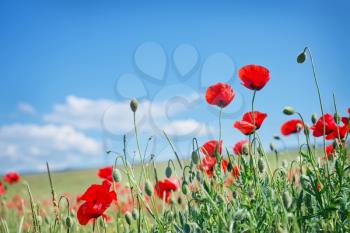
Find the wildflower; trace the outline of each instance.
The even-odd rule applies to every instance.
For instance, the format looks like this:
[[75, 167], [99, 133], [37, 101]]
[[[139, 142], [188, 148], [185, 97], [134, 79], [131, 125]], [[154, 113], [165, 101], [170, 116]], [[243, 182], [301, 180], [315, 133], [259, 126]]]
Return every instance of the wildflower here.
[[334, 127], [333, 131], [326, 136], [326, 137], [327, 140], [331, 140], [340, 138], [341, 139], [345, 138], [345, 137], [347, 133], [350, 129], [349, 124], [349, 118], [345, 117], [344, 116], [341, 120], [343, 124], [341, 125], [334, 126]]
[[86, 191], [79, 199], [85, 201], [79, 208], [77, 213], [77, 217], [81, 225], [85, 225], [92, 219], [96, 219], [101, 216], [105, 218], [107, 217], [104, 213], [109, 206], [110, 206], [113, 201], [117, 201], [117, 196], [114, 191], [110, 191], [111, 183], [106, 180], [101, 184], [103, 185], [94, 184], [89, 187]]
[[332, 144], [331, 144], [327, 146], [326, 149], [326, 157], [325, 155], [324, 159], [328, 158], [326, 159], [331, 160], [335, 157], [335, 150]]
[[267, 114], [256, 111], [254, 113], [254, 121], [252, 112], [248, 112], [243, 115], [243, 117], [242, 121], [237, 121], [234, 123], [234, 127], [241, 131], [243, 134], [248, 135], [252, 134], [256, 130], [260, 128], [263, 122], [267, 116]]
[[111, 183], [113, 180], [113, 167], [111, 166], [106, 166], [108, 167], [104, 167], [100, 169], [99, 170], [97, 174], [99, 178], [110, 181]]
[[218, 106], [219, 107], [223, 108], [227, 106], [232, 101], [235, 96], [235, 93], [232, 88], [229, 84], [222, 83], [218, 83], [209, 87], [206, 92], [206, 99], [209, 104]]
[[244, 146], [249, 144], [249, 141], [247, 139], [243, 139], [245, 140], [238, 141], [235, 145], [233, 149], [234, 154], [237, 155], [241, 155], [246, 153], [246, 151], [244, 151]]
[[4, 179], [7, 183], [12, 184], [16, 183], [20, 180], [20, 176], [19, 173], [15, 172], [10, 172], [6, 174], [5, 173]]
[[295, 133], [299, 133], [302, 129], [304, 126], [302, 121], [298, 119], [294, 119], [286, 122], [281, 126], [281, 131], [282, 135], [287, 136]]
[[[325, 135], [328, 135], [332, 133], [336, 128], [336, 124], [333, 116], [332, 115], [327, 113], [327, 114], [324, 115], [325, 125]], [[324, 126], [323, 121], [323, 117], [321, 116], [316, 123], [311, 128], [312, 131], [313, 129], [313, 136], [315, 137], [319, 137], [323, 135]]]
[[160, 179], [156, 185], [155, 185], [154, 189], [157, 196], [162, 199], [165, 198], [165, 201], [169, 204], [171, 192], [174, 191], [178, 190], [179, 186], [179, 184], [176, 179], [172, 178], [165, 178], [162, 182]]
[[213, 140], [206, 142], [201, 148], [202, 153], [203, 153], [207, 156], [215, 157], [215, 152], [218, 145], [218, 153], [221, 154], [222, 152], [222, 143], [224, 142], [220, 141], [218, 144], [218, 141], [214, 140]]
[[4, 195], [5, 194], [5, 190], [1, 181], [0, 182], [0, 195]]
[[249, 89], [254, 90], [261, 90], [266, 84], [270, 79], [270, 74], [268, 69], [262, 66], [258, 65], [246, 65], [239, 70], [238, 74], [241, 80], [243, 85]]
[[240, 172], [238, 164], [237, 166], [236, 164], [233, 168], [233, 175], [235, 178], [239, 178], [240, 176]]
[[[214, 166], [216, 165], [217, 161], [216, 157], [206, 156], [202, 159], [202, 163], [199, 167], [199, 169], [206, 172], [209, 177], [213, 176], [214, 172]], [[224, 172], [226, 173], [228, 166], [228, 161], [224, 159], [222, 159], [221, 165]]]

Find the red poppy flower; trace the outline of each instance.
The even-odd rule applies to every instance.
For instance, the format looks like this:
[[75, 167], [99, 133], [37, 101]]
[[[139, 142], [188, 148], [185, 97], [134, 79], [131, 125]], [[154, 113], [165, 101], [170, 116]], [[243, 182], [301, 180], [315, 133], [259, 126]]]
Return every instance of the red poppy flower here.
[[236, 164], [233, 168], [233, 175], [235, 178], [239, 178], [240, 176], [240, 172], [238, 164], [237, 166]]
[[243, 140], [242, 140], [236, 143], [233, 149], [234, 154], [237, 155], [242, 155], [243, 153], [243, 147], [244, 145], [249, 143], [250, 142], [246, 139], [245, 139]]
[[246, 65], [239, 70], [238, 74], [241, 80], [243, 85], [249, 89], [254, 90], [261, 90], [266, 84], [270, 79], [270, 73], [268, 69], [262, 66], [258, 65]]
[[263, 122], [267, 116], [267, 114], [256, 111], [254, 113], [254, 122], [253, 120], [253, 116], [252, 112], [248, 112], [243, 115], [243, 117], [242, 121], [237, 121], [234, 123], [234, 127], [241, 131], [243, 134], [248, 135], [254, 133], [254, 131], [260, 128]]
[[229, 84], [222, 83], [218, 83], [209, 87], [206, 92], [206, 99], [209, 104], [218, 106], [222, 108], [227, 106], [233, 99], [235, 97], [235, 93], [232, 88]]
[[159, 180], [157, 184], [155, 186], [155, 192], [157, 196], [161, 199], [163, 199], [165, 198], [166, 203], [169, 203], [170, 199], [171, 192], [178, 190], [179, 186], [179, 185], [178, 181], [174, 178], [165, 178], [163, 181]]
[[113, 173], [113, 167], [111, 166], [106, 166], [108, 167], [104, 167], [100, 169], [99, 170], [97, 175], [102, 179], [109, 180], [107, 181], [113, 182], [112, 171]]
[[[200, 166], [199, 164], [199, 169], [206, 172], [209, 177], [213, 176], [214, 172], [214, 166], [216, 165], [217, 161], [215, 157], [205, 156], [204, 157], [202, 160], [202, 164]], [[222, 159], [222, 161], [221, 165], [224, 172], [226, 173], [228, 165], [228, 161], [224, 159]]]
[[15, 172], [10, 172], [6, 174], [5, 173], [4, 179], [7, 183], [12, 184], [16, 183], [20, 180], [20, 176], [19, 173]]
[[219, 144], [217, 140], [211, 140], [207, 142], [201, 147], [202, 154], [203, 153], [208, 156], [214, 157], [215, 151], [217, 146], [219, 146], [219, 150], [218, 151], [220, 155], [222, 152], [222, 145], [223, 141], [221, 140]]
[[335, 149], [334, 149], [332, 144], [331, 144], [327, 146], [326, 149], [326, 157], [324, 158], [325, 160], [327, 156], [328, 160], [332, 160], [335, 156]]
[[286, 122], [281, 126], [281, 131], [282, 135], [287, 136], [295, 133], [299, 133], [304, 126], [302, 121], [298, 119], [294, 119]]
[[329, 140], [333, 140], [338, 138], [343, 139], [345, 138], [347, 133], [350, 129], [349, 122], [348, 118], [344, 117], [342, 119], [343, 125], [339, 125], [335, 127], [331, 133], [326, 136], [326, 139]]
[[350, 108], [348, 108], [348, 114], [350, 114]]
[[[332, 133], [336, 128], [336, 124], [334, 119], [332, 115], [327, 113], [327, 114], [324, 115], [325, 121], [325, 135], [328, 135]], [[323, 117], [321, 116], [317, 122], [316, 123], [316, 124], [311, 127], [311, 130], [313, 130], [313, 135], [314, 137], [318, 137], [323, 136], [324, 125], [323, 124]]]
[[111, 183], [106, 180], [101, 184], [103, 185], [94, 184], [89, 187], [86, 191], [79, 199], [85, 201], [79, 208], [77, 213], [77, 217], [81, 225], [85, 225], [92, 219], [96, 219], [101, 216], [108, 217], [104, 213], [109, 206], [110, 206], [113, 201], [117, 201], [117, 197], [115, 191], [110, 191]]
[[0, 195], [4, 195], [5, 194], [5, 190], [1, 181], [0, 182]]

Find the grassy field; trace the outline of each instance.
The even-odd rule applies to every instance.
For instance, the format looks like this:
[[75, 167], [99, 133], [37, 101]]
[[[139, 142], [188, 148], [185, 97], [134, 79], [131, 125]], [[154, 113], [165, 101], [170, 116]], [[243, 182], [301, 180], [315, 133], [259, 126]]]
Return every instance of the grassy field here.
[[[97, 176], [97, 169], [90, 169], [88, 170], [73, 171], [59, 172], [53, 172], [52, 177], [55, 189], [57, 194], [61, 194], [68, 193], [73, 195], [77, 195], [81, 194], [93, 183], [100, 183], [101, 181]], [[34, 198], [38, 200], [50, 199], [50, 191], [49, 180], [46, 172], [42, 172], [44, 173], [30, 175], [26, 175], [22, 177], [22, 181], [28, 182], [30, 186]], [[296, 158], [296, 152], [283, 152], [278, 155], [279, 157], [277, 162], [275, 155], [269, 154], [268, 158], [272, 171], [276, 168], [281, 166], [283, 160], [291, 161]], [[19, 194], [24, 197], [28, 195], [25, 187], [22, 183], [18, 183], [11, 187], [9, 191], [11, 197], [14, 193]], [[157, 169], [159, 177], [162, 178], [164, 175], [164, 170], [167, 165], [165, 162], [156, 164]], [[136, 165], [135, 170], [136, 174], [140, 169]]]

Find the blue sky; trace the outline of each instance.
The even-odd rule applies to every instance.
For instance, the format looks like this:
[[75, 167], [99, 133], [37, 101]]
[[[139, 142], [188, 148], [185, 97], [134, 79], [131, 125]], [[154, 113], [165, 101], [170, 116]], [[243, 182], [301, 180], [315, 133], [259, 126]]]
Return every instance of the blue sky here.
[[[202, 101], [206, 84], [222, 81], [231, 83], [238, 95], [226, 111], [230, 112], [223, 121], [225, 146], [230, 147], [243, 136], [232, 127], [233, 122], [250, 109], [251, 92], [241, 85], [237, 76], [237, 70], [244, 65], [253, 63], [267, 66], [271, 72], [271, 80], [264, 89], [257, 94], [256, 109], [268, 113], [268, 117], [260, 132], [266, 145], [270, 142], [273, 135], [278, 134], [281, 123], [290, 118], [281, 114], [281, 109], [286, 105], [293, 106], [308, 118], [314, 112], [320, 114], [309, 61], [302, 65], [296, 63], [296, 57], [305, 46], [310, 46], [313, 53], [326, 111], [333, 111], [332, 93], [336, 93], [338, 110], [344, 115], [349, 106], [348, 89], [350, 82], [347, 72], [349, 45], [349, 16], [347, 12], [349, 5], [346, 1], [323, 2], [319, 1], [300, 1], [291, 3], [247, 1], [222, 1], [210, 2], [200, 1], [152, 2], [81, 1], [0, 1], [0, 60], [1, 64], [0, 75], [0, 174], [9, 170], [30, 171], [41, 171], [46, 160], [56, 169], [91, 167], [100, 166], [112, 160], [103, 151], [110, 149], [122, 152], [122, 134], [130, 132], [131, 116], [127, 109], [129, 97], [138, 96], [141, 102], [139, 115], [143, 148], [149, 135], [155, 136], [149, 153], [154, 153], [161, 159], [173, 158], [158, 129], [164, 129], [172, 134], [174, 141], [184, 157], [189, 153], [191, 137], [198, 135], [202, 143], [209, 138], [217, 137], [217, 112]], [[134, 144], [133, 137], [129, 134], [129, 153], [132, 158]], [[295, 145], [295, 137], [286, 138], [286, 143], [291, 146]], [[189, 72], [181, 76], [181, 68]]]

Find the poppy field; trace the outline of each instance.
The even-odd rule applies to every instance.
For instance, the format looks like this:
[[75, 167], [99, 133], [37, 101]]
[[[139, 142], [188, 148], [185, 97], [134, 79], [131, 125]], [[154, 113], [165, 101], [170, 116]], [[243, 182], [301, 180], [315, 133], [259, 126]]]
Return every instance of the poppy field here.
[[[348, 137], [350, 130], [350, 109], [337, 109], [336, 100], [334, 96], [334, 112], [324, 112], [322, 97], [310, 50], [306, 47], [297, 57], [296, 62], [310, 67], [310, 77], [313, 81], [318, 100], [313, 110], [319, 115], [304, 116], [288, 104], [280, 113], [285, 115], [285, 123], [280, 126], [280, 136], [274, 137], [277, 141], [284, 137], [298, 134], [298, 146], [292, 153], [277, 151], [273, 144], [265, 148], [259, 132], [269, 114], [262, 109], [256, 109], [254, 103], [269, 82], [273, 82], [273, 72], [267, 67], [255, 64], [245, 65], [239, 69], [238, 76], [243, 86], [251, 91], [250, 111], [243, 114], [241, 118], [232, 120], [232, 129], [221, 128], [222, 110], [235, 101], [235, 87], [222, 82], [211, 85], [202, 96], [208, 104], [218, 108], [220, 112], [217, 122], [219, 128], [217, 137], [205, 142], [192, 138], [192, 153], [187, 160], [180, 159], [168, 135], [164, 131], [164, 138], [169, 144], [176, 159], [161, 163], [156, 163], [153, 157], [146, 159], [143, 146], [139, 142], [139, 130], [136, 121], [138, 110], [143, 107], [135, 98], [130, 101], [130, 109], [133, 113], [134, 135], [137, 143], [135, 150], [140, 164], [129, 164], [124, 147], [124, 154], [117, 154], [111, 151], [105, 152], [115, 157], [115, 163], [94, 171], [73, 172], [65, 174], [50, 173], [50, 164], [47, 164], [47, 176], [38, 178], [21, 176], [17, 171], [7, 173], [0, 181], [0, 232], [66, 233], [83, 232], [275, 232], [350, 232], [350, 159], [348, 149]], [[238, 141], [222, 141], [222, 130], [238, 130], [243, 138]], [[321, 144], [316, 143], [316, 138], [323, 139]], [[46, 198], [39, 199], [40, 194]], [[41, 182], [35, 183], [35, 178]], [[59, 179], [60, 184], [55, 183]]]

